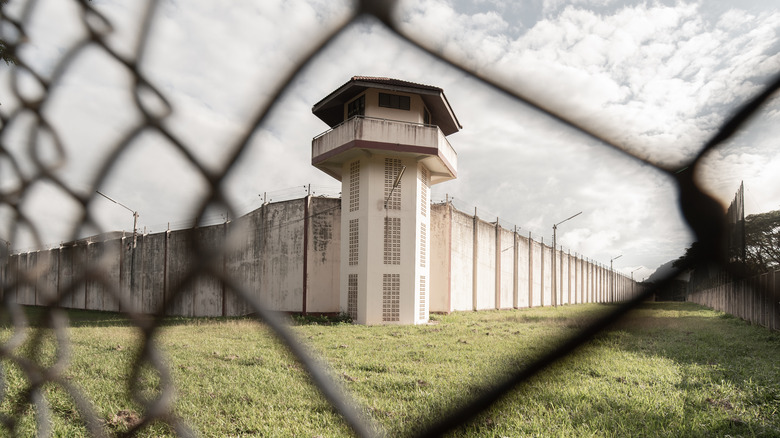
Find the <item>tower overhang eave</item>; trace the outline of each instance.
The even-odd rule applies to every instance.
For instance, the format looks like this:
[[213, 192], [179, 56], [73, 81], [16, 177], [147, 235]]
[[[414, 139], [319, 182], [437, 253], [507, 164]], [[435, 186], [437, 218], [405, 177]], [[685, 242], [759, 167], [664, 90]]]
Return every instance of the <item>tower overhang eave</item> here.
[[462, 127], [441, 88], [388, 78], [376, 78], [356, 76], [314, 105], [311, 112], [333, 128], [343, 120], [344, 114], [344, 105], [351, 99], [370, 88], [419, 95], [431, 113], [432, 118], [431, 123], [438, 126], [446, 136], [458, 132]]
[[425, 165], [431, 173], [430, 181], [431, 185], [457, 178], [457, 168], [441, 152], [439, 148], [364, 140], [353, 140], [312, 158], [312, 164], [319, 169], [341, 182], [343, 165], [351, 161], [364, 157], [376, 155], [392, 155], [396, 157], [411, 157]]

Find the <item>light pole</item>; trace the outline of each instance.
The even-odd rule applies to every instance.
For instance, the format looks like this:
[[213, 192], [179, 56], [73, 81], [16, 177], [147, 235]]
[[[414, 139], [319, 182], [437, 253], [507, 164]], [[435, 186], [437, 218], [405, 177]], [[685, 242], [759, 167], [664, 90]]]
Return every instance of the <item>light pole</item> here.
[[137, 220], [139, 216], [138, 212], [115, 200], [101, 192], [96, 190], [96, 193], [117, 204], [131, 212], [133, 215], [134, 220], [133, 231], [133, 248], [136, 248], [137, 238]]
[[610, 260], [610, 268], [611, 290], [611, 301], [613, 302], [615, 301], [614, 280], [613, 261], [623, 256], [622, 255], [622, 254], [615, 257]]
[[552, 289], [553, 300], [554, 307], [557, 307], [557, 292], [556, 269], [556, 261], [555, 252], [557, 244], [557, 226], [583, 213], [582, 211], [569, 217], [553, 225], [553, 232], [552, 259], [552, 283], [551, 281]]
[[631, 277], [632, 295], [632, 299], [634, 296], [634, 282], [633, 273], [642, 268], [641, 266], [631, 271]]

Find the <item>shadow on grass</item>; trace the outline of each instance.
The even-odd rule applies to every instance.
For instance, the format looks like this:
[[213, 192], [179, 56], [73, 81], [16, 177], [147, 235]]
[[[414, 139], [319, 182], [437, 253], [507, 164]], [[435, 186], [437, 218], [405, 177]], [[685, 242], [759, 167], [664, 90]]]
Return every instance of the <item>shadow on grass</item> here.
[[[135, 327], [139, 324], [125, 313], [104, 311], [59, 308], [66, 313], [69, 327]], [[157, 317], [153, 315], [139, 315], [142, 321], [150, 322], [156, 320], [158, 326], [175, 326], [225, 321], [246, 320], [257, 320], [251, 316], [237, 317]], [[29, 326], [34, 327], [50, 327], [50, 308], [38, 306], [26, 306], [21, 306], [23, 310]], [[11, 329], [14, 325], [7, 310], [2, 310], [0, 314], [0, 329]]]
[[[607, 432], [607, 436], [780, 436], [780, 420], [776, 415], [780, 402], [780, 370], [775, 365], [780, 362], [780, 334], [692, 303], [670, 302], [648, 302], [641, 305], [599, 335], [579, 353], [572, 357], [574, 364], [566, 360], [520, 386], [508, 399], [455, 432], [453, 436], [475, 436], [504, 435], [520, 431], [524, 434], [560, 435], [572, 433], [572, 429], [555, 429], [566, 423], [579, 433], [598, 431]], [[571, 312], [576, 306], [561, 309], [539, 309], [514, 315], [507, 313], [505, 318], [521, 323], [552, 325], [576, 329], [615, 305], [590, 306], [584, 313]], [[644, 369], [644, 377], [631, 377], [638, 370], [625, 369], [623, 363], [609, 362], [610, 350], [632, 353], [633, 357], [649, 359], [649, 364], [662, 357], [669, 369]], [[652, 393], [660, 387], [656, 372], [664, 373], [677, 380], [664, 392], [653, 394], [648, 400], [637, 402], [647, 390]], [[516, 420], [523, 412], [529, 412], [527, 420]], [[614, 361], [624, 356], [615, 353]], [[596, 365], [583, 363], [593, 359]], [[663, 397], [674, 398], [664, 402]]]
[[[117, 312], [60, 308], [66, 313], [69, 327], [134, 327], [138, 324], [125, 313]], [[245, 316], [233, 317], [189, 317], [173, 316], [159, 317], [152, 315], [138, 315], [140, 319], [150, 322], [156, 320], [159, 326], [176, 326], [192, 324], [200, 324], [225, 321], [258, 320], [256, 314], [250, 314]], [[334, 315], [326, 314], [320, 314], [305, 315], [289, 314], [290, 322], [294, 325], [328, 325], [348, 324], [352, 322], [350, 316], [343, 314]], [[50, 309], [45, 307], [23, 305], [22, 308], [27, 319], [27, 324], [33, 327], [49, 327]], [[13, 324], [8, 311], [0, 311], [0, 329], [12, 328]]]
[[780, 373], [776, 365], [780, 360], [780, 333], [747, 322], [693, 303], [669, 302], [649, 302], [641, 305], [601, 336], [594, 344], [606, 340], [622, 350], [646, 357], [663, 357], [678, 365], [680, 380], [675, 387], [686, 396], [684, 410], [694, 416], [697, 411], [717, 411], [716, 420], [705, 430], [690, 429], [694, 436], [780, 436], [780, 420], [775, 414], [780, 405]]

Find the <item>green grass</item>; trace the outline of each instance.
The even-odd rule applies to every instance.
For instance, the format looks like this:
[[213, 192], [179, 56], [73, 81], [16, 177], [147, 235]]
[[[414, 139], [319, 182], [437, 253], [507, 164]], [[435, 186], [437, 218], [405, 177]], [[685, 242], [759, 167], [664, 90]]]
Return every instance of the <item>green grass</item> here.
[[[611, 437], [634, 436], [780, 436], [780, 335], [710, 310], [688, 303], [648, 303], [581, 350], [514, 391], [494, 408], [452, 435], [457, 436], [582, 436]], [[335, 376], [363, 405], [363, 411], [396, 436], [416, 429], [479, 390], [480, 386], [546, 352], [610, 307], [601, 304], [435, 316], [432, 325], [370, 327], [296, 317], [294, 331], [329, 363]], [[307, 380], [303, 370], [260, 323], [246, 319], [200, 319], [168, 318], [153, 341], [163, 352], [175, 385], [175, 415], [187, 421], [201, 436], [350, 436], [350, 431]], [[78, 387], [92, 401], [106, 431], [121, 432], [144, 412], [144, 405], [131, 395], [127, 385], [142, 335], [123, 315], [70, 311], [70, 354], [64, 380]], [[24, 392], [29, 383], [16, 365], [3, 360], [7, 391], [0, 404], [1, 415], [17, 418], [20, 436], [34, 435], [35, 413]], [[43, 387], [52, 412], [51, 423], [54, 436], [88, 436], [78, 411], [63, 387], [49, 383]], [[14, 353], [50, 367], [57, 361], [57, 343], [49, 328], [31, 328]], [[146, 400], [164, 393], [160, 377], [147, 365], [139, 372], [136, 396]], [[144, 428], [142, 436], [173, 435], [171, 426], [159, 421]], [[12, 336], [11, 324], [0, 320], [0, 338], [5, 342]], [[26, 308], [32, 322], [43, 313], [40, 309]], [[0, 436], [10, 432], [0, 426]]]

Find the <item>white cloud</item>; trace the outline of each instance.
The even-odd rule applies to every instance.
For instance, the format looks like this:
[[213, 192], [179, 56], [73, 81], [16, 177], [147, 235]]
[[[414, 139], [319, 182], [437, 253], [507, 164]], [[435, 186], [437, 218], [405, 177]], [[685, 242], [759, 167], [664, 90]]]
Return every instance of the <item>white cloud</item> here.
[[[760, 89], [767, 76], [780, 70], [777, 51], [780, 11], [755, 12], [731, 9], [717, 19], [704, 15], [697, 3], [678, 3], [673, 6], [642, 4], [621, 7], [613, 2], [546, 3], [542, 19], [497, 47], [494, 36], [488, 29], [468, 28], [476, 15], [457, 11], [444, 2], [425, 1], [407, 9], [402, 30], [483, 75], [500, 78], [507, 85], [538, 102], [606, 136], [636, 154], [673, 168], [690, 159], [736, 106]], [[600, 166], [581, 152], [573, 154], [572, 165], [589, 169], [587, 183], [568, 177], [556, 177], [555, 185], [541, 175], [568, 166], [566, 141], [590, 143], [586, 138], [564, 136], [524, 114], [518, 117], [526, 122], [522, 129], [494, 130], [501, 122], [484, 117], [471, 124], [488, 129], [458, 136], [468, 144], [482, 138], [494, 146], [507, 136], [506, 146], [531, 143], [536, 149], [535, 156], [519, 149], [514, 155], [500, 157], [503, 167], [480, 156], [456, 187], [499, 209], [500, 197], [484, 193], [484, 186], [467, 189], [465, 179], [496, 179], [504, 168], [518, 168], [513, 191], [504, 181], [498, 186], [520, 204], [535, 206], [539, 216], [522, 219], [528, 225], [545, 229], [554, 218], [567, 213], [545, 199], [570, 202], [571, 197], [559, 190], [577, 188], [580, 206], [586, 198], [593, 207], [608, 199], [621, 207], [613, 209], [596, 207], [574, 243], [586, 246], [586, 236], [602, 234], [596, 223], [613, 223], [623, 231], [612, 236], [619, 246], [674, 259], [692, 237], [682, 224], [671, 181], [657, 182], [658, 177], [639, 172], [638, 178], [632, 165], [625, 165], [626, 174], [593, 173]], [[760, 181], [773, 182], [768, 175], [779, 174], [774, 150], [765, 146], [756, 152], [764, 164], [738, 167], [726, 160], [718, 164], [717, 173], [708, 180], [731, 180], [749, 175], [766, 175]], [[751, 140], [776, 138], [771, 128], [753, 126]], [[780, 199], [769, 188], [756, 198]], [[425, 29], [443, 29], [441, 33], [430, 37]], [[589, 245], [592, 250], [609, 252], [609, 248]], [[630, 219], [617, 225], [616, 214]], [[777, 102], [766, 111], [776, 115]], [[517, 208], [513, 211], [522, 216], [528, 209]], [[456, 25], [470, 32], [449, 30]], [[602, 9], [597, 13], [590, 9], [591, 5]], [[528, 124], [539, 128], [543, 133], [530, 129]], [[518, 182], [524, 177], [536, 183]], [[609, 193], [608, 198], [598, 198], [601, 193]]]
[[578, 7], [604, 7], [618, 2], [615, 0], [544, 0], [542, 8], [543, 14], [546, 16], [552, 15], [557, 13], [561, 10], [571, 5], [575, 5]]
[[[232, 152], [238, 133], [247, 128], [248, 118], [267, 102], [274, 87], [298, 59], [303, 49], [344, 19], [347, 9], [344, 2], [296, 1], [235, 4], [228, 8], [208, 2], [162, 2], [156, 14], [146, 45], [146, 53], [138, 69], [171, 104], [173, 111], [163, 122], [206, 169], [217, 171]], [[142, 122], [133, 97], [131, 72], [96, 45], [92, 44], [68, 66], [64, 78], [49, 92], [43, 114], [61, 137], [67, 160], [56, 172], [68, 186], [80, 193], [88, 193], [95, 177], [120, 140]], [[99, 188], [143, 213], [141, 222], [154, 225], [193, 216], [198, 196], [204, 193], [201, 177], [192, 176], [192, 166], [166, 141], [159, 141], [159, 136], [145, 134], [134, 141]], [[24, 60], [40, 73], [49, 74], [65, 53], [85, 35], [75, 2], [41, 1], [26, 28], [31, 39], [22, 52]], [[95, 0], [91, 5], [115, 24], [107, 44], [131, 62], [143, 12], [141, 7], [109, 1]], [[106, 229], [127, 228], [122, 210], [90, 208]], [[42, 217], [49, 217], [44, 210], [65, 202], [60, 196], [48, 200], [38, 195], [24, 207], [32, 213], [40, 208]], [[59, 227], [42, 227], [44, 242], [58, 242], [71, 233]], [[12, 99], [4, 97], [0, 110], [7, 114], [19, 104]], [[21, 146], [20, 128], [16, 134], [7, 129], [3, 138]], [[10, 84], [10, 70], [4, 67], [0, 73], [5, 84]], [[7, 188], [14, 184], [5, 173], [0, 186]], [[29, 164], [28, 177], [39, 172]], [[9, 5], [5, 12], [13, 13], [17, 5]], [[19, 148], [17, 155], [22, 159], [27, 153]]]
[[[444, 4], [428, 1], [412, 11], [402, 29], [409, 34], [430, 42], [431, 46], [484, 74], [497, 76], [514, 89], [584, 125], [594, 128], [636, 154], [667, 165], [677, 166], [684, 159], [691, 158], [725, 116], [724, 109], [731, 108], [758, 90], [765, 75], [778, 70], [779, 55], [765, 53], [777, 43], [776, 29], [780, 26], [780, 12], [753, 15], [743, 11], [731, 11], [716, 24], [709, 23], [701, 15], [697, 4], [680, 3], [675, 6], [641, 5], [620, 8], [612, 15], [598, 14], [574, 4], [536, 23], [525, 33], [501, 46], [503, 53], [497, 53], [492, 32], [478, 28], [465, 32], [454, 30], [455, 25], [466, 29], [476, 16], [459, 14]], [[432, 39], [422, 29], [437, 28], [443, 31]]]

